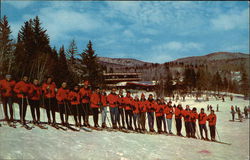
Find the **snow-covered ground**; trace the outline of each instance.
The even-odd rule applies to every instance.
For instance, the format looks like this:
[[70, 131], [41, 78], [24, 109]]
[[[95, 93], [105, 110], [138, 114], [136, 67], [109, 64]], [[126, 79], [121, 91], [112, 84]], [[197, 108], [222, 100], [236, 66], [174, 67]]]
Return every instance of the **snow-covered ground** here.
[[[217, 160], [225, 159], [236, 160], [249, 160], [249, 120], [244, 120], [242, 123], [238, 122], [230, 122], [229, 119], [231, 119], [230, 110], [231, 105], [237, 105], [243, 112], [243, 107], [249, 105], [248, 101], [238, 97], [231, 101], [226, 97], [226, 102], [218, 101], [212, 98], [207, 102], [195, 102], [195, 98], [186, 97], [186, 102], [173, 102], [177, 104], [180, 103], [184, 106], [188, 104], [192, 107], [197, 107], [199, 111], [202, 107], [206, 109], [207, 104], [211, 104], [215, 109], [217, 104], [219, 105], [220, 112], [216, 112], [218, 118], [217, 127], [221, 141], [232, 143], [232, 145], [227, 145], [192, 139], [184, 138], [173, 136], [157, 135], [129, 134], [121, 132], [114, 132], [100, 131], [86, 132], [84, 131], [78, 132], [57, 130], [50, 127], [47, 131], [36, 127], [31, 130], [27, 130], [19, 126], [15, 129], [3, 124], [0, 128], [0, 159], [71, 159], [129, 159], [155, 159], [188, 160], [208, 159]], [[45, 112], [41, 108], [41, 119], [42, 121], [46, 120]], [[17, 105], [15, 105], [15, 117], [19, 119]], [[26, 119], [31, 119], [30, 110], [27, 111]], [[0, 109], [0, 117], [2, 120], [3, 116], [2, 109]], [[173, 122], [173, 132], [176, 133], [175, 126], [175, 122]], [[185, 129], [183, 126], [182, 130], [182, 134], [185, 135]], [[58, 113], [57, 115], [57, 121], [60, 122]], [[73, 123], [73, 117], [69, 118]], [[92, 124], [92, 117], [90, 117], [91, 122]]]

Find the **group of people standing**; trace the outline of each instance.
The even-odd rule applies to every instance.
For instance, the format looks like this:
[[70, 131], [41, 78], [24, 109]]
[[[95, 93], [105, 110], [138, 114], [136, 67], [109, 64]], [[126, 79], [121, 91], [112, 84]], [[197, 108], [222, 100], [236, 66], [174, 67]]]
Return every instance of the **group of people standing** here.
[[[156, 118], [157, 132], [162, 133], [167, 133], [172, 134], [172, 120], [174, 117], [178, 136], [182, 136], [181, 132], [182, 126], [182, 119], [184, 120], [186, 136], [195, 138], [196, 136], [197, 126], [196, 121], [198, 121], [200, 131], [201, 139], [208, 139], [206, 123], [208, 120], [210, 130], [211, 140], [215, 140], [215, 136], [216, 116], [213, 109], [207, 117], [203, 107], [198, 115], [197, 110], [195, 107], [191, 109], [187, 104], [184, 110], [181, 105], [172, 105], [172, 101], [165, 102], [164, 98], [154, 99], [152, 94], [149, 95], [147, 99], [143, 93], [139, 96], [132, 97], [130, 91], [126, 91], [126, 95], [124, 96], [123, 91], [119, 89], [118, 94], [116, 88], [112, 88], [111, 92], [107, 94], [106, 90], [98, 88], [90, 89], [88, 80], [83, 82], [83, 88], [76, 84], [73, 88], [69, 89], [66, 82], [62, 83], [59, 90], [53, 81], [52, 77], [48, 77], [40, 87], [39, 82], [36, 78], [30, 83], [27, 76], [23, 76], [22, 80], [16, 83], [15, 81], [11, 79], [11, 75], [6, 75], [5, 79], [0, 81], [0, 88], [2, 101], [4, 110], [5, 120], [9, 123], [14, 122], [13, 113], [13, 107], [14, 97], [16, 96], [19, 107], [20, 123], [24, 125], [26, 124], [25, 117], [28, 104], [30, 106], [33, 123], [40, 124], [40, 106], [43, 105], [46, 110], [48, 124], [56, 125], [56, 110], [60, 113], [61, 124], [65, 126], [69, 126], [68, 119], [69, 115], [74, 115], [75, 126], [79, 127], [83, 126], [90, 127], [89, 121], [89, 117], [92, 113], [93, 117], [94, 127], [99, 128], [99, 113], [101, 113], [101, 127], [106, 129], [107, 125], [106, 121], [107, 119], [111, 128], [118, 129], [123, 129], [134, 130], [140, 132], [146, 132], [146, 118], [148, 122], [148, 127], [150, 132], [156, 132], [154, 129], [155, 120]], [[107, 117], [108, 107], [110, 114], [111, 120]], [[10, 118], [8, 115], [8, 107], [9, 108]], [[203, 135], [203, 131], [205, 131], [205, 138]]]

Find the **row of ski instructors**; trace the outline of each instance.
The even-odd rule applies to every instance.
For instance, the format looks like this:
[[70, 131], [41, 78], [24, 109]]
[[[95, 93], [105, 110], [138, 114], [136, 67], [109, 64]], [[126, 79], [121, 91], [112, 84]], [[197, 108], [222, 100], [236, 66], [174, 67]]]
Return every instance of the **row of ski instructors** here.
[[[148, 120], [148, 125], [150, 132], [154, 132], [154, 119], [156, 118], [158, 132], [163, 132], [162, 125], [163, 123], [164, 132], [167, 132], [167, 127], [169, 134], [172, 134], [171, 130], [173, 115], [176, 123], [177, 135], [181, 136], [182, 122], [182, 118], [184, 118], [186, 134], [189, 137], [195, 137], [197, 128], [196, 127], [196, 120], [198, 120], [201, 138], [206, 139], [208, 139], [206, 124], [208, 120], [212, 140], [215, 140], [215, 134], [216, 116], [213, 111], [207, 116], [203, 109], [203, 107], [198, 115], [196, 108], [190, 109], [188, 104], [184, 110], [181, 105], [175, 106], [172, 106], [171, 101], [166, 104], [163, 98], [154, 100], [152, 94], [149, 95], [148, 100], [143, 93], [140, 98], [136, 95], [133, 99], [129, 90], [124, 97], [121, 89], [117, 95], [116, 92], [116, 88], [111, 89], [111, 94], [107, 95], [104, 89], [95, 88], [92, 92], [89, 86], [89, 82], [84, 80], [84, 86], [81, 88], [76, 84], [72, 90], [67, 89], [67, 83], [63, 82], [58, 90], [51, 77], [48, 77], [44, 83], [40, 87], [38, 80], [34, 78], [33, 83], [28, 83], [28, 77], [24, 76], [22, 80], [16, 83], [14, 80], [11, 80], [11, 75], [6, 75], [5, 79], [0, 81], [0, 87], [2, 100], [4, 108], [5, 117], [7, 121], [13, 121], [13, 110], [12, 106], [13, 102], [13, 97], [16, 93], [18, 100], [21, 124], [25, 124], [25, 118], [27, 105], [30, 105], [33, 122], [38, 124], [40, 121], [40, 104], [43, 104], [46, 110], [48, 123], [52, 125], [56, 123], [55, 110], [59, 111], [62, 125], [68, 126], [68, 118], [69, 114], [74, 116], [75, 125], [80, 127], [82, 125], [81, 120], [83, 116], [84, 126], [90, 126], [88, 122], [90, 110], [93, 112], [94, 127], [99, 127], [98, 122], [98, 114], [100, 109], [102, 120], [102, 127], [106, 128], [107, 108], [109, 106], [111, 120], [113, 129], [119, 128], [125, 129], [125, 121], [127, 129], [133, 130], [132, 121], [136, 131], [146, 131], [145, 126], [146, 117]], [[7, 103], [9, 106], [10, 114], [10, 118], [8, 118]], [[203, 135], [203, 129], [205, 132], [205, 138]], [[51, 113], [53, 120], [51, 123]]]

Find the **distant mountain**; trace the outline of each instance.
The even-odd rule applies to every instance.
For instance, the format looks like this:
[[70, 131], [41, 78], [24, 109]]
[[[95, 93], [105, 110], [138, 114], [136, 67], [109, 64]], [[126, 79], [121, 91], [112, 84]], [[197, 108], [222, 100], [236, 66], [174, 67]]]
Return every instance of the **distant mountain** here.
[[239, 53], [223, 52], [216, 52], [214, 53], [209, 54], [202, 56], [197, 56], [182, 58], [172, 61], [175, 62], [182, 62], [186, 64], [188, 63], [191, 64], [200, 64], [213, 61], [225, 61], [232, 60], [249, 59], [249, 54]]
[[144, 62], [139, 60], [128, 58], [114, 58], [102, 57], [98, 57], [98, 61], [102, 64], [116, 65], [119, 66], [126, 66], [130, 67], [135, 66], [141, 66], [145, 64], [148, 64], [148, 62]]

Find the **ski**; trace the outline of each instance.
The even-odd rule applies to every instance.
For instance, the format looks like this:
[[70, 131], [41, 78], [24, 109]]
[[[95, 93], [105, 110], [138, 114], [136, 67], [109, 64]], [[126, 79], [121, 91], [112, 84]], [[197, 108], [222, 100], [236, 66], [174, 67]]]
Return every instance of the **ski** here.
[[92, 132], [92, 129], [86, 127], [82, 127], [79, 129], [81, 129], [88, 132]]
[[104, 128], [96, 127], [88, 126], [90, 127], [86, 127], [92, 129], [93, 130], [102, 131], [103, 129]]
[[215, 140], [216, 141], [210, 141], [213, 142], [222, 144], [231, 145], [231, 143], [224, 142]]
[[49, 128], [42, 125], [38, 124], [36, 124], [34, 125], [42, 129], [47, 129]]
[[26, 124], [24, 124], [20, 127], [23, 127], [28, 130], [30, 130], [35, 127], [31, 127]]
[[80, 130], [72, 127], [69, 125], [68, 124], [67, 128], [73, 131], [75, 131], [79, 132]]
[[49, 125], [59, 130], [60, 129], [58, 125], [56, 124], [51, 124]]
[[8, 123], [8, 125], [9, 127], [16, 128], [16, 126], [13, 122], [13, 124]]

